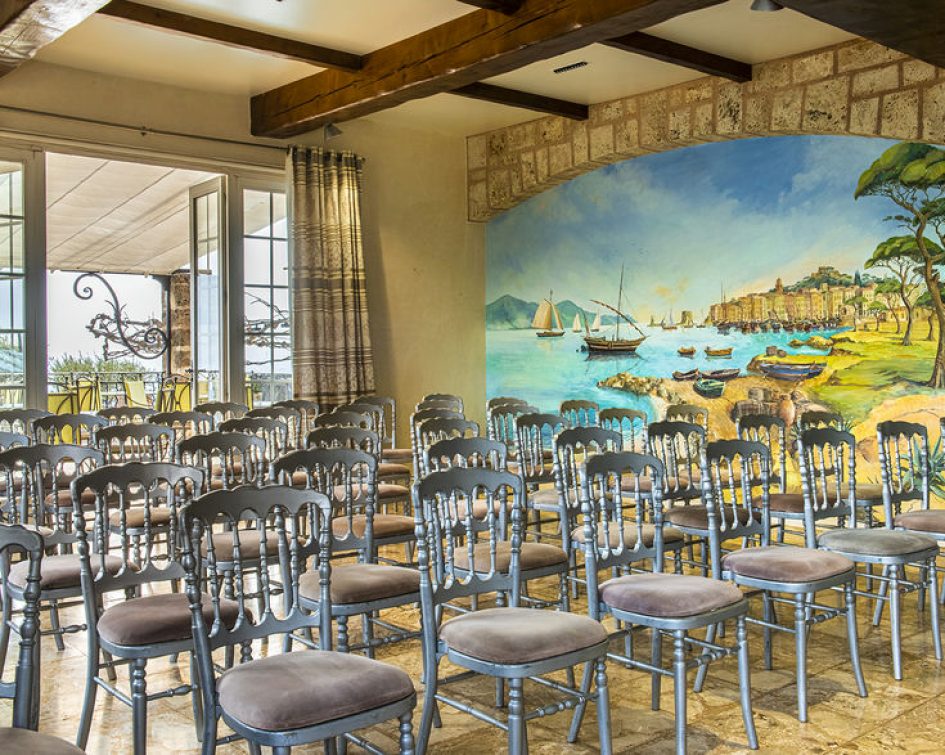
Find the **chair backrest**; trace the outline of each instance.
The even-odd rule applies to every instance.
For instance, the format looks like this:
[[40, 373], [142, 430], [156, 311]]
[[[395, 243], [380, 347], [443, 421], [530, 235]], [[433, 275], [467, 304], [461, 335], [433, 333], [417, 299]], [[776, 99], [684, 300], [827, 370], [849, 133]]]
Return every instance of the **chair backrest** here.
[[694, 404], [681, 403], [667, 406], [665, 417], [665, 421], [679, 421], [688, 422], [701, 425], [708, 433], [709, 425], [709, 410], [705, 407]]
[[527, 401], [521, 398], [505, 396], [499, 396], [488, 399], [486, 405], [487, 414], [493, 409], [501, 405], [513, 405], [517, 404], [522, 405], [529, 405]]
[[287, 450], [289, 430], [284, 421], [267, 417], [245, 416], [241, 418], [230, 419], [219, 423], [218, 427], [221, 432], [240, 432], [261, 437], [266, 443], [267, 461], [275, 459]]
[[650, 455], [623, 451], [607, 451], [588, 458], [580, 486], [580, 506], [582, 515], [589, 612], [594, 619], [601, 619], [598, 572], [605, 569], [624, 567], [650, 559], [654, 572], [662, 572], [664, 551], [663, 513], [661, 491], [664, 486], [662, 479], [663, 465], [657, 458]]
[[461, 414], [464, 410], [464, 406], [463, 399], [457, 395], [445, 393], [431, 393], [423, 396], [421, 401], [441, 401], [452, 402], [454, 410], [459, 411]]
[[[219, 647], [243, 645], [242, 661], [251, 660], [251, 642], [275, 634], [287, 635], [305, 627], [318, 627], [320, 648], [331, 650], [330, 553], [330, 506], [325, 496], [311, 490], [296, 490], [276, 485], [263, 487], [243, 486], [227, 491], [214, 491], [197, 498], [184, 509], [182, 516], [183, 561], [188, 598], [195, 628], [194, 638], [200, 690], [206, 711], [213, 711], [216, 701], [213, 651]], [[320, 611], [303, 610], [299, 602], [301, 577], [306, 573], [308, 563], [312, 573], [319, 575]], [[240, 523], [252, 521], [255, 547], [244, 542], [248, 531]], [[224, 611], [224, 598], [236, 602], [235, 614]], [[271, 566], [280, 566], [281, 579], [270, 579]]]
[[101, 409], [97, 412], [98, 416], [105, 418], [111, 425], [122, 425], [132, 423], [142, 423], [147, 421], [155, 412], [155, 410], [147, 407], [127, 406], [122, 407], [110, 407]]
[[248, 433], [215, 431], [206, 434], [190, 436], [177, 443], [177, 461], [182, 464], [203, 469], [208, 487], [228, 489], [244, 484], [262, 485], [266, 478], [266, 440]]
[[599, 412], [600, 408], [597, 403], [589, 400], [572, 399], [563, 401], [560, 406], [560, 413], [568, 422], [571, 427], [595, 426], [599, 426], [600, 422]]
[[[769, 497], [770, 458], [767, 446], [760, 442], [747, 440], [721, 440], [707, 443], [702, 456], [702, 473], [703, 503], [706, 507], [712, 573], [714, 578], [721, 578], [721, 543], [732, 538], [742, 538], [760, 535], [762, 546], [768, 546], [770, 539]], [[753, 480], [761, 481], [757, 487], [752, 485]]]
[[45, 526], [44, 535], [47, 547], [68, 544], [74, 541], [72, 501], [69, 492], [69, 481], [75, 475], [91, 471], [104, 463], [103, 453], [85, 446], [67, 444], [41, 445], [13, 447], [0, 453], [0, 522], [19, 524], [30, 527]]
[[97, 412], [102, 408], [101, 387], [99, 379], [97, 378], [77, 378], [75, 382], [75, 403], [74, 408], [76, 412], [82, 413]]
[[465, 419], [464, 415], [459, 411], [448, 409], [439, 409], [433, 408], [416, 411], [410, 416], [409, 423], [411, 448], [416, 459], [422, 448], [419, 435], [419, 425], [424, 421], [435, 418], [440, 418]]
[[922, 511], [930, 508], [931, 456], [927, 429], [923, 424], [900, 421], [887, 421], [877, 424], [878, 453], [881, 473], [885, 514], [887, 527], [893, 527], [893, 517], [901, 513], [903, 501], [919, 501]]
[[755, 441], [763, 443], [769, 450], [771, 484], [777, 483], [777, 492], [782, 493], [787, 492], [787, 466], [788, 446], [787, 427], [785, 421], [777, 416], [761, 414], [748, 414], [736, 419], [736, 432], [739, 439]]
[[517, 455], [517, 440], [515, 426], [515, 421], [517, 417], [527, 414], [537, 414], [541, 412], [537, 407], [524, 403], [516, 403], [512, 404], [500, 404], [496, 406], [487, 414], [487, 429], [488, 437], [505, 443], [511, 456]]
[[253, 409], [246, 413], [245, 418], [260, 417], [279, 420], [285, 424], [288, 434], [286, 444], [287, 449], [301, 448], [301, 441], [302, 419], [301, 414], [298, 410], [288, 407], [273, 406]]
[[63, 443], [80, 445], [91, 444], [95, 430], [108, 426], [108, 420], [100, 416], [79, 413], [77, 414], [60, 414], [37, 418], [33, 423], [33, 436], [34, 442], [48, 444]]
[[22, 609], [23, 619], [18, 626], [19, 652], [12, 681], [3, 681], [3, 668], [0, 666], [0, 699], [13, 699], [12, 727], [36, 730], [38, 725], [39, 708], [38, 704], [40, 676], [35, 665], [39, 657], [38, 648], [40, 640], [39, 613], [39, 601], [41, 589], [41, 567], [44, 549], [44, 540], [38, 532], [20, 526], [0, 525], [0, 558], [9, 563], [12, 556], [25, 555], [29, 565], [22, 595], [23, 605]]
[[517, 447], [517, 460], [520, 472], [526, 484], [538, 484], [554, 481], [554, 437], [561, 431], [568, 428], [567, 420], [559, 414], [532, 413], [519, 415], [515, 420]]
[[[454, 467], [443, 471], [433, 472], [415, 483], [413, 490], [415, 519], [417, 526], [417, 554], [420, 582], [422, 617], [425, 641], [433, 639], [438, 625], [436, 606], [466, 596], [492, 592], [510, 593], [509, 605], [515, 607], [519, 601], [520, 577], [520, 552], [522, 539], [524, 508], [524, 486], [521, 478], [506, 471], [467, 467]], [[506, 540], [505, 511], [511, 502], [511, 535], [508, 539], [510, 559], [508, 570], [501, 570], [497, 564], [497, 549]], [[473, 506], [474, 500], [485, 505]]]
[[107, 464], [131, 461], [166, 462], [174, 459], [176, 433], [173, 429], [166, 426], [147, 423], [130, 423], [118, 425], [111, 425], [97, 429], [94, 434], [92, 445], [104, 453]]
[[32, 439], [30, 436], [23, 433], [3, 430], [5, 431], [0, 431], [0, 451], [13, 447], [31, 445]]
[[483, 467], [498, 470], [507, 470], [507, 447], [501, 442], [480, 437], [453, 437], [434, 442], [425, 448], [423, 465], [427, 472], [440, 471], [456, 466], [463, 467]]
[[809, 410], [801, 413], [798, 418], [797, 425], [800, 431], [819, 428], [831, 428], [843, 430], [843, 418], [839, 413], [819, 410]]
[[192, 411], [192, 381], [184, 376], [178, 375], [171, 375], [163, 380], [157, 397], [156, 408], [159, 413], [185, 412]]
[[478, 437], [480, 432], [479, 423], [461, 418], [440, 416], [427, 419], [418, 423], [416, 427], [417, 442], [415, 446], [414, 459], [414, 476], [425, 474], [428, 470], [424, 463], [426, 449], [433, 443], [449, 438]]
[[420, 411], [428, 409], [442, 409], [455, 411], [463, 413], [462, 404], [452, 399], [431, 399], [429, 400], [423, 400], [417, 403], [415, 407], [415, 411]]
[[368, 430], [373, 430], [373, 421], [371, 415], [354, 411], [336, 410], [330, 413], [320, 415], [314, 419], [312, 425], [315, 428], [330, 427], [357, 427]]
[[356, 401], [342, 406], [335, 409], [336, 412], [353, 412], [365, 415], [370, 419], [370, 425], [369, 429], [379, 434], [383, 433], [385, 426], [385, 412], [383, 407], [376, 404]]
[[663, 463], [664, 471], [664, 501], [690, 500], [701, 497], [702, 489], [700, 480], [701, 470], [701, 453], [706, 441], [706, 430], [702, 425], [684, 421], [663, 421], [651, 423], [648, 427], [648, 438], [649, 452]]
[[195, 411], [212, 415], [218, 428], [220, 422], [245, 416], [249, 409], [247, 405], [236, 402], [211, 401], [197, 404], [193, 408]]
[[379, 436], [376, 432], [358, 427], [325, 427], [315, 429], [308, 433], [305, 442], [305, 448], [349, 448], [363, 451], [379, 458], [381, 453], [381, 441]]
[[647, 441], [648, 419], [646, 413], [638, 410], [626, 408], [606, 408], [599, 412], [600, 427], [620, 432], [623, 437], [623, 448], [628, 451], [647, 453]]
[[212, 414], [194, 411], [180, 411], [169, 411], [156, 413], [149, 418], [149, 423], [173, 428], [179, 440], [200, 434], [204, 434], [214, 431], [214, 420]]
[[[278, 484], [317, 490], [329, 499], [333, 516], [332, 529], [332, 550], [358, 551], [365, 560], [374, 560], [375, 554], [373, 524], [377, 501], [377, 457], [363, 451], [344, 448], [311, 448], [289, 452], [273, 462], [270, 468], [270, 478]], [[304, 483], [300, 485], [299, 477], [304, 475]], [[355, 523], [363, 521], [363, 527]]]
[[299, 413], [299, 426], [297, 440], [297, 447], [303, 447], [304, 441], [308, 433], [312, 428], [312, 421], [319, 415], [320, 409], [318, 403], [314, 401], [303, 399], [290, 399], [274, 403], [273, 406], [293, 409]]
[[802, 488], [805, 504], [805, 534], [808, 547], [816, 547], [816, 535], [813, 524], [814, 518], [838, 517], [852, 527], [856, 527], [855, 504], [856, 497], [855, 482], [855, 439], [851, 433], [827, 427], [802, 430], [797, 442]]
[[618, 432], [597, 427], [580, 426], [562, 430], [554, 439], [553, 446], [554, 455], [553, 466], [556, 490], [560, 504], [576, 513], [580, 507], [580, 490], [586, 462], [596, 454], [620, 451], [622, 447], [622, 436]]
[[384, 427], [380, 438], [386, 447], [396, 447], [396, 403], [393, 397], [373, 395], [360, 396], [357, 400], [358, 403], [367, 403], [382, 407], [384, 411]]
[[52, 413], [46, 410], [34, 409], [8, 409], [6, 410], [0, 410], [0, 430], [10, 431], [32, 436], [33, 423], [37, 418], [49, 416]]
[[[86, 617], [91, 632], [97, 620], [102, 593], [120, 590], [133, 595], [134, 588], [142, 584], [181, 579], [184, 575], [179, 550], [181, 541], [178, 525], [181, 508], [204, 489], [204, 473], [196, 468], [172, 463], [134, 462], [109, 464], [75, 478], [71, 484]], [[160, 526], [151, 522], [160, 507], [168, 512], [167, 523]], [[95, 511], [92, 517], [82, 516], [79, 501], [93, 500], [89, 507]], [[131, 507], [142, 511], [142, 521], [128, 524], [128, 514]], [[112, 563], [108, 556], [118, 557], [118, 564]]]
[[152, 403], [147, 394], [145, 384], [142, 379], [126, 379], [123, 380], [126, 405], [133, 407], [141, 407], [152, 408]]

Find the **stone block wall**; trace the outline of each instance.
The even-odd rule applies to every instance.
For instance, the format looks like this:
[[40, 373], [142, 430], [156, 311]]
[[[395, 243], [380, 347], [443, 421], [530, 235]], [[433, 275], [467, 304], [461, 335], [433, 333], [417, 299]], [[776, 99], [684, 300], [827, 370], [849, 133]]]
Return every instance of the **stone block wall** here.
[[467, 138], [467, 192], [468, 220], [482, 222], [555, 185], [598, 167], [641, 155], [705, 142], [749, 137], [796, 134], [858, 135], [945, 143], [945, 70], [863, 39], [753, 66], [753, 81], [740, 84], [716, 77], [704, 77], [685, 83], [592, 106], [586, 122], [550, 116]]
[[170, 356], [169, 369], [172, 374], [186, 374], [186, 370], [191, 369], [191, 299], [190, 274], [186, 272], [175, 272], [170, 277], [170, 303], [169, 322], [171, 335], [169, 349]]

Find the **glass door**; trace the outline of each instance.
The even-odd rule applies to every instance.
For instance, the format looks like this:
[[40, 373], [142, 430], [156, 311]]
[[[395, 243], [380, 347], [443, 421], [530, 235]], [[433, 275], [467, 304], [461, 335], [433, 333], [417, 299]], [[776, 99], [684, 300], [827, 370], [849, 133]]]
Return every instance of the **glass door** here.
[[[192, 363], [195, 403], [224, 400], [225, 330], [222, 326], [224, 307], [222, 282], [225, 274], [223, 267], [225, 243], [226, 201], [224, 178], [219, 177], [195, 186], [190, 189], [191, 279], [191, 329]], [[240, 401], [242, 397], [234, 395], [233, 400]]]

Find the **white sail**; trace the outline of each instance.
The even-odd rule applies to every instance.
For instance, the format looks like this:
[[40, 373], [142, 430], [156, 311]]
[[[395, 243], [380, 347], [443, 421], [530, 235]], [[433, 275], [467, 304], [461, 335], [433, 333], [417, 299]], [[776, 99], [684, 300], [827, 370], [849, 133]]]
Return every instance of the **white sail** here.
[[599, 311], [596, 315], [591, 327], [591, 331], [599, 331], [601, 328], [601, 317]]
[[542, 300], [538, 307], [532, 322], [532, 328], [540, 330], [547, 330], [551, 328], [552, 314], [552, 304], [547, 300]]
[[576, 313], [573, 321], [572, 330], [574, 332], [581, 332], [582, 328], [581, 329], [580, 314]]
[[563, 329], [560, 314], [557, 308], [553, 303], [549, 301], [551, 309], [553, 322], [553, 330], [558, 331], [562, 331]]

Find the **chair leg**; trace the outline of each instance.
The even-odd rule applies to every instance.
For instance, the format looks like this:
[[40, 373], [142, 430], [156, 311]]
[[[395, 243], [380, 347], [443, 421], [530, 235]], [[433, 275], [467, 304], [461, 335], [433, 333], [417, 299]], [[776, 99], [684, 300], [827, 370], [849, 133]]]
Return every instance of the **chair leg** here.
[[685, 643], [686, 633], [683, 629], [673, 631], [674, 643], [674, 687], [675, 709], [676, 755], [687, 755], [687, 672]]
[[899, 575], [900, 565], [888, 566], [889, 579], [888, 588], [888, 597], [890, 608], [891, 637], [893, 664], [893, 675], [896, 680], [902, 680], [901, 637], [901, 612], [899, 586]]
[[[655, 667], [662, 667], [662, 634], [659, 629], [653, 627], [651, 641], [651, 664]], [[660, 705], [662, 674], [655, 672], [651, 673], [651, 708], [654, 712], [660, 709]]]
[[[694, 687], [694, 692], [698, 693], [702, 691], [708, 670], [708, 665], [707, 663], [700, 666], [697, 671]], [[707, 627], [706, 636], [706, 643], [712, 643], [715, 641], [716, 633], [718, 625], [713, 624]]]
[[5, 586], [5, 574], [0, 599], [0, 623], [0, 660], [0, 669], [4, 668], [6, 658], [8, 649], [10, 634], [10, 622], [12, 619], [12, 599], [7, 588]]
[[416, 755], [425, 755], [436, 711], [436, 697], [438, 678], [438, 661], [431, 651], [431, 658], [424, 658], [424, 700], [420, 724], [416, 740]]
[[[764, 668], [771, 671], [773, 664], [772, 630], [766, 625], [763, 630], [763, 638]], [[774, 618], [771, 595], [767, 590], [762, 593], [763, 605], [763, 617], [766, 622], [770, 623], [774, 623]]]
[[601, 755], [612, 755], [611, 725], [609, 702], [609, 694], [606, 675], [606, 656], [597, 659], [595, 664], [596, 668], [597, 705], [599, 746]]
[[[873, 616], [873, 625], [878, 626], [881, 620], [884, 607], [888, 596], [889, 588], [889, 583], [885, 580], [880, 580], [879, 595]], [[891, 567], [884, 566], [881, 574], [885, 577], [889, 577]], [[872, 570], [872, 564], [870, 564], [870, 573]]]
[[851, 662], [858, 692], [861, 697], [867, 697], [867, 691], [861, 667], [858, 646], [858, 635], [856, 613], [856, 596], [854, 592], [854, 581], [847, 583], [844, 587], [848, 640]]
[[86, 670], [86, 683], [79, 725], [76, 738], [76, 745], [84, 751], [86, 748], [93, 716], [98, 685], [95, 680], [99, 672], [99, 665], [100, 657], [98, 644], [94, 637], [95, 628], [90, 626], [87, 630], [89, 635]]
[[744, 725], [749, 746], [752, 749], [758, 749], [757, 735], [753, 718], [753, 713], [751, 699], [751, 691], [747, 623], [746, 616], [742, 616], [737, 619], [736, 626], [736, 638], [738, 645], [738, 666], [740, 698]]
[[247, 739], [247, 746], [249, 751], [251, 755], [262, 755], [261, 746], [257, 743]]
[[365, 656], [373, 659], [375, 655], [373, 644], [373, 623], [374, 613], [367, 613], [362, 615], [362, 642], [365, 646]]
[[61, 652], [65, 650], [65, 647], [58, 607], [58, 601], [54, 599], [49, 601], [50, 622], [50, 626], [54, 634], [54, 639], [57, 650]]
[[414, 755], [415, 751], [415, 744], [412, 726], [412, 711], [408, 711], [399, 718], [400, 743], [400, 755]]
[[942, 644], [940, 631], [938, 597], [937, 593], [938, 589], [936, 557], [934, 557], [929, 561], [928, 576], [928, 585], [930, 593], [931, 616], [930, 617], [933, 636], [933, 643], [935, 651], [935, 656], [937, 660], [942, 660]]
[[147, 659], [137, 658], [132, 661], [131, 672], [132, 707], [133, 725], [133, 745], [135, 755], [142, 755], [146, 752], [147, 734], [147, 700], [146, 671]]
[[[586, 699], [582, 699], [576, 705], [573, 714], [568, 736], [568, 743], [575, 743], [582, 723], [586, 708]], [[593, 674], [593, 665], [589, 661], [584, 667], [580, 689], [581, 692], [586, 695], [589, 693]]]
[[336, 621], [338, 626], [338, 644], [337, 651], [343, 653], [347, 653], [349, 648], [349, 636], [347, 623], [349, 617], [342, 615], [336, 617]]
[[508, 733], [508, 749], [509, 755], [524, 755], [527, 751], [524, 712], [523, 686], [525, 681], [521, 678], [511, 678], [509, 682]]
[[798, 715], [799, 721], [807, 723], [807, 640], [806, 599], [804, 594], [800, 593], [795, 596], [795, 619], [794, 624], [795, 634], [796, 676]]

